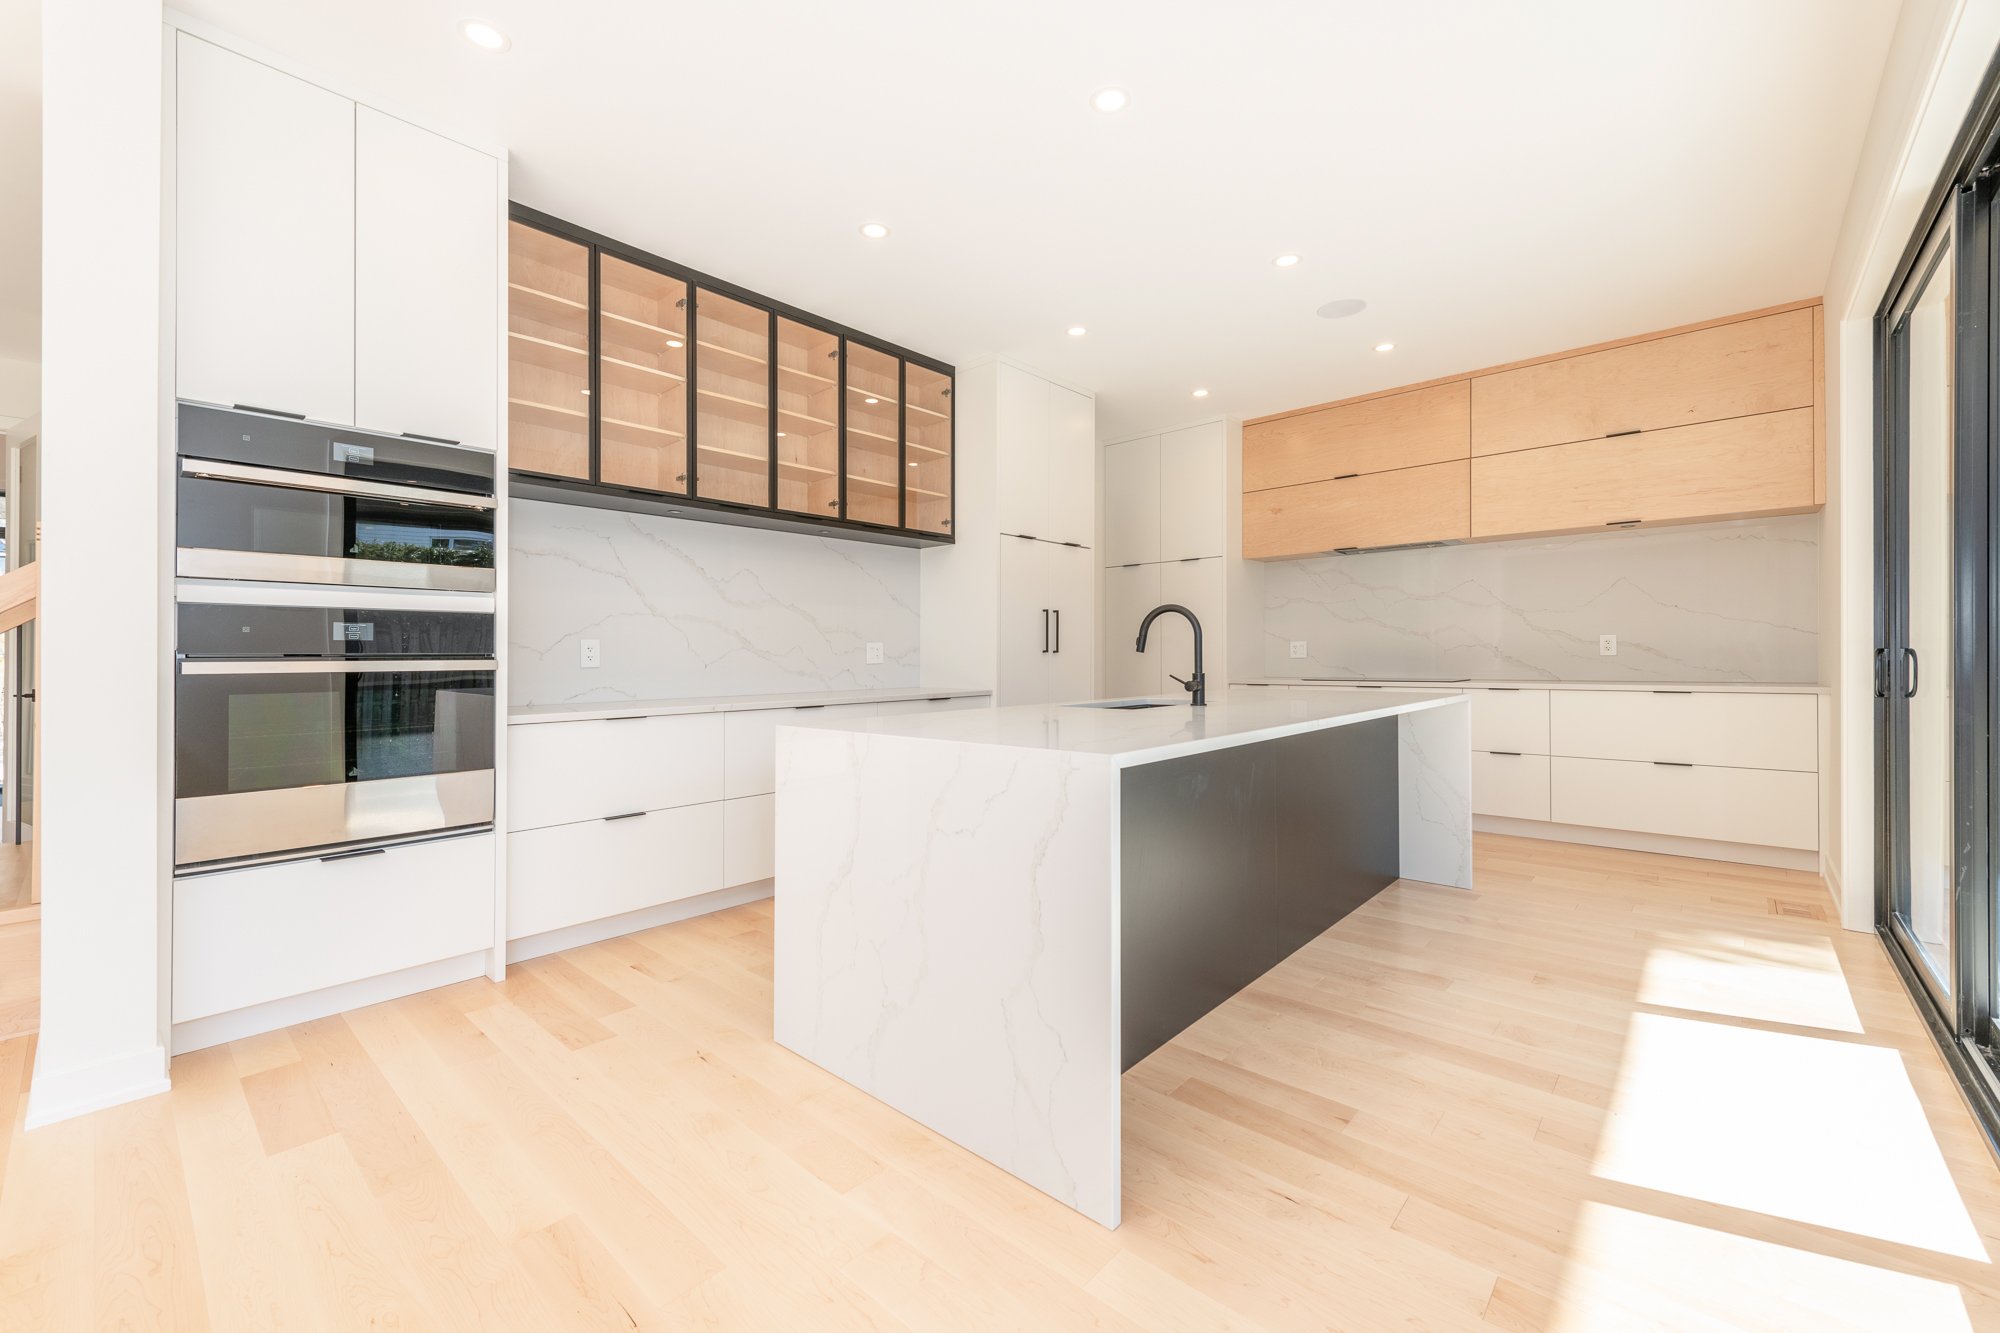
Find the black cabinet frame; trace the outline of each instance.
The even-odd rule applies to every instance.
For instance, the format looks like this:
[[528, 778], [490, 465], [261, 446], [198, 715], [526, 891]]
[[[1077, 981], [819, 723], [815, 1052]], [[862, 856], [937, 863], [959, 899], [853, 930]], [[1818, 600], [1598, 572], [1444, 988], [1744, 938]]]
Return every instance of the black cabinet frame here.
[[[588, 421], [588, 480], [510, 468], [510, 494], [515, 497], [839, 537], [913, 547], [952, 544], [953, 534], [909, 529], [907, 365], [913, 363], [950, 378], [955, 388], [955, 367], [520, 204], [511, 203], [509, 220], [588, 248], [588, 335], [590, 402]], [[685, 494], [604, 483], [602, 477], [600, 299], [600, 256], [607, 255], [687, 283]], [[706, 291], [754, 306], [766, 314], [768, 350], [767, 419], [768, 495], [764, 505], [748, 505], [699, 495], [697, 306]], [[838, 515], [830, 518], [810, 516], [778, 508], [780, 468], [777, 438], [779, 415], [778, 318], [782, 317], [838, 338], [836, 439]], [[879, 524], [850, 520], [847, 490], [847, 348], [853, 342], [898, 359], [898, 446], [897, 523]], [[954, 395], [949, 455], [951, 516], [955, 520], [957, 488], [957, 414]]]

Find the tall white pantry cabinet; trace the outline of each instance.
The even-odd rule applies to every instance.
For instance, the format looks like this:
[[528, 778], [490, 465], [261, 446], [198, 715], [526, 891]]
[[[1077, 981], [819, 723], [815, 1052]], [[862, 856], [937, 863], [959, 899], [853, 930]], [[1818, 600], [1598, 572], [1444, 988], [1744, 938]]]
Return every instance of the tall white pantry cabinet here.
[[958, 504], [954, 544], [924, 551], [922, 562], [921, 661], [927, 684], [992, 687], [996, 706], [1076, 701], [1093, 698], [1097, 639], [1095, 397], [1010, 362], [997, 360], [959, 368], [956, 386], [958, 414]]
[[[505, 643], [505, 464], [501, 426], [506, 178], [504, 157], [356, 100], [191, 23], [169, 20], [171, 397], [270, 410], [375, 431], [420, 435], [501, 454], [497, 594], [354, 591], [355, 604], [444, 606], [496, 612], [498, 641]], [[498, 835], [492, 831], [398, 845], [356, 861], [306, 860], [184, 876], [173, 881], [171, 989], [174, 1051], [183, 1051], [501, 968], [505, 941]], [[205, 601], [266, 594], [181, 581], [177, 600]], [[504, 775], [505, 718], [496, 717], [495, 751]]]

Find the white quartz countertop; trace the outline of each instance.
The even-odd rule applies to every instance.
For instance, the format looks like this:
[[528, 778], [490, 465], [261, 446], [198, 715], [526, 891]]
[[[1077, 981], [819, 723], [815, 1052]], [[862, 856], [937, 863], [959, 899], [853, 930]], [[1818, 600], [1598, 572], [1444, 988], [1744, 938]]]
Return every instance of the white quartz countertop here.
[[872, 718], [834, 716], [801, 718], [789, 726], [970, 745], [1007, 747], [1107, 757], [1119, 768], [1429, 709], [1462, 705], [1465, 696], [1456, 692], [1385, 691], [1364, 694], [1328, 691], [1324, 695], [1283, 693], [1261, 698], [1224, 694], [1197, 710], [1182, 695], [1152, 709], [1123, 710], [1082, 705], [1035, 705]]
[[1639, 692], [1665, 692], [1825, 694], [1828, 687], [1812, 683], [1771, 683], [1649, 680], [1572, 680], [1481, 678], [1451, 681], [1441, 680], [1421, 681], [1392, 677], [1357, 677], [1334, 679], [1266, 678], [1233, 682], [1232, 688], [1253, 688], [1261, 686], [1410, 689], [1453, 691], [1467, 689], [1530, 689]]
[[949, 689], [910, 687], [843, 691], [817, 691], [782, 694], [716, 696], [642, 700], [608, 700], [509, 707], [508, 722], [512, 725], [701, 713], [752, 711], [812, 707], [872, 704], [990, 696], [990, 689]]

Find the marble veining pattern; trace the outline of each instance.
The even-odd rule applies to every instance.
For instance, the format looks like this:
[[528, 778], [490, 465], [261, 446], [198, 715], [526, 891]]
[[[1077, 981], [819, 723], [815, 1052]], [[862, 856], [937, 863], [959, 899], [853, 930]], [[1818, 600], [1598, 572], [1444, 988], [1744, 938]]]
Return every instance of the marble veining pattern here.
[[1459, 888], [1473, 888], [1470, 701], [1463, 707], [1437, 708], [1404, 713], [1398, 716], [1398, 755], [1400, 876], [1409, 879]]
[[[1723, 682], [1781, 682], [1816, 678], [1819, 516], [1802, 516], [1275, 562], [1266, 565], [1265, 668], [1274, 677], [1477, 678]], [[1618, 634], [1618, 655], [1600, 656], [1598, 635]], [[1289, 642], [1307, 641], [1308, 658], [1290, 659]]]
[[[510, 503], [509, 704], [514, 706], [728, 694], [915, 686], [919, 679], [919, 552], [903, 548], [518, 499]], [[592, 671], [579, 667], [579, 640], [598, 639], [603, 665]], [[883, 663], [867, 664], [865, 645], [883, 643]]]

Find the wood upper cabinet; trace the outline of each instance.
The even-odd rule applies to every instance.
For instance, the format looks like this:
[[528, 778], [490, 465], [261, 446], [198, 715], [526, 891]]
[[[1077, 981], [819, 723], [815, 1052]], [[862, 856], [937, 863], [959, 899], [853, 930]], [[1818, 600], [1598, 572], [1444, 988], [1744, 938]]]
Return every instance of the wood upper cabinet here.
[[1315, 554], [1342, 549], [1380, 547], [1463, 539], [1470, 535], [1468, 462], [1460, 460], [1250, 492], [1244, 495], [1243, 552], [1246, 558], [1263, 559]]
[[1471, 536], [1476, 538], [1596, 530], [1612, 525], [1718, 519], [1809, 510], [1815, 505], [1813, 409], [1803, 408], [1471, 459]]
[[1481, 375], [1470, 381], [1471, 454], [1478, 456], [1813, 406], [1814, 400], [1813, 308], [1801, 308]]
[[1359, 473], [1370, 473], [1466, 458], [1469, 454], [1471, 389], [1464, 380], [1428, 388], [1329, 407], [1245, 425], [1243, 437], [1243, 485], [1246, 491], [1283, 487]]

